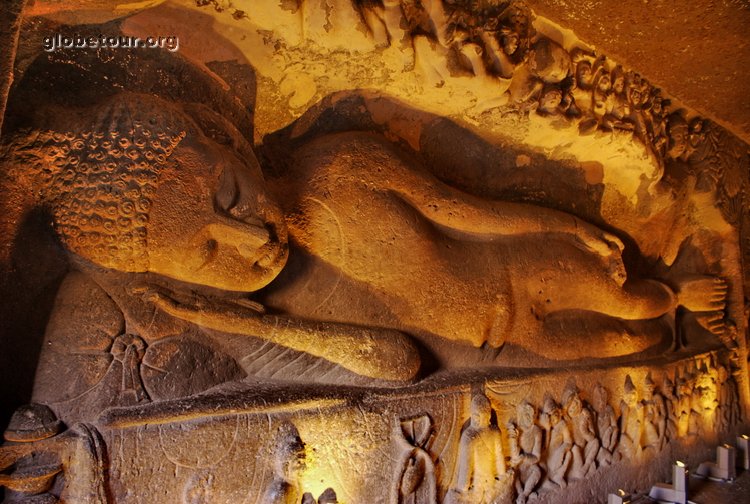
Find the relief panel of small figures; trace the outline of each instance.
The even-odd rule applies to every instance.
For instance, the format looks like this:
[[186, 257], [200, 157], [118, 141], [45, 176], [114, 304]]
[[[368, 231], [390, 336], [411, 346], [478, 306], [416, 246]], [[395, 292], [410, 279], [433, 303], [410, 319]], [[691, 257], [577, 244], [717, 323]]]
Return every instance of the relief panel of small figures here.
[[[709, 354], [677, 364], [668, 371], [645, 371], [625, 376], [621, 386], [611, 379], [606, 386], [584, 377], [588, 389], [581, 389], [570, 376], [562, 389], [550, 390], [537, 402], [516, 392], [502, 399], [488, 384], [485, 392], [444, 391], [465, 403], [463, 409], [453, 409], [441, 398], [422, 403], [425, 412], [407, 416], [397, 416], [402, 406], [394, 406], [395, 419], [379, 429], [367, 423], [360, 428], [362, 439], [348, 442], [382, 456], [362, 471], [380, 467], [370, 478], [382, 478], [387, 488], [377, 501], [392, 504], [483, 504], [524, 503], [576, 491], [597, 480], [598, 471], [639, 466], [643, 461], [680, 451], [688, 445], [731, 434], [743, 422], [737, 381], [740, 374], [736, 358]], [[169, 460], [182, 460], [182, 498], [185, 503], [211, 502], [226, 484], [226, 471], [236, 471], [235, 465], [249, 464], [246, 470], [253, 475], [251, 492], [265, 503], [304, 504], [337, 503], [338, 486], [347, 483], [346, 474], [314, 473], [326, 477], [321, 486], [310, 488], [310, 469], [321, 464], [321, 439], [305, 439], [312, 425], [303, 411], [273, 420], [275, 413], [257, 415], [255, 420], [227, 417], [219, 423], [191, 427], [190, 420], [171, 421], [171, 425], [117, 431], [115, 422], [97, 426], [80, 424], [64, 432], [49, 407], [38, 405], [18, 411], [4, 435], [10, 443], [0, 452], [5, 484], [19, 497], [50, 491], [66, 457], [74, 450], [82, 461], [80, 472], [65, 472], [67, 497], [86, 491], [91, 481], [100, 481], [108, 463], [120, 478], [117, 458], [108, 462], [102, 443], [115, 441], [112, 450], [131, 450], [125, 446], [154, 442], [149, 436], [157, 436], [164, 454], [171, 453]], [[205, 439], [219, 440], [215, 455], [226, 462], [213, 462], [187, 448]], [[264, 447], [246, 462], [248, 446], [257, 446], [259, 435]], [[437, 470], [441, 457], [451, 458], [455, 463]], [[333, 419], [332, 412], [317, 412], [327, 422]], [[149, 454], [150, 463], [163, 463], [157, 454]], [[356, 495], [351, 488], [343, 488], [343, 495]], [[189, 461], [192, 456], [203, 462], [195, 464]], [[337, 471], [346, 471], [345, 466], [335, 465]]]
[[[550, 492], [560, 492], [579, 481], [589, 479], [600, 470], [613, 465], [626, 464], [633, 466], [664, 453], [670, 443], [693, 437], [708, 438], [729, 433], [742, 422], [736, 377], [730, 371], [732, 361], [715, 365], [713, 356], [674, 370], [674, 378], [665, 373], [659, 383], [651, 372], [646, 373], [640, 386], [627, 374], [620, 389], [622, 394], [617, 410], [610, 404], [608, 389], [598, 382], [591, 390], [589, 404], [572, 378], [567, 381], [558, 402], [552, 394], [546, 393], [539, 408], [526, 398], [512, 412], [495, 409], [483, 394], [474, 395], [471, 405], [471, 417], [461, 431], [457, 460], [458, 468], [443, 503], [497, 503], [514, 501], [521, 504]], [[502, 434], [495, 418], [509, 417]], [[432, 500], [416, 500], [427, 504]]]
[[[464, 0], [408, 0], [398, 1], [355, 0], [354, 5], [371, 34], [386, 45], [396, 43], [407, 45], [420, 37], [426, 37], [439, 47], [451, 72], [498, 79], [498, 93], [504, 93], [508, 106], [524, 113], [534, 112], [541, 115], [563, 117], [577, 125], [580, 134], [587, 135], [599, 131], [630, 132], [644, 144], [662, 168], [667, 161], [686, 161], [695, 155], [697, 164], [706, 164], [702, 178], [710, 178], [697, 185], [715, 184], [729, 189], [722, 196], [730, 200], [739, 197], [738, 183], [746, 183], [747, 175], [738, 170], [737, 158], [747, 158], [740, 141], [701, 118], [687, 113], [644, 77], [577, 42], [569, 47], [563, 47], [562, 41], [553, 40], [535, 28], [536, 17], [531, 9], [522, 1]], [[738, 147], [727, 154], [716, 150], [717, 141], [722, 144], [728, 141]], [[719, 178], [727, 178], [724, 184], [716, 184]]]

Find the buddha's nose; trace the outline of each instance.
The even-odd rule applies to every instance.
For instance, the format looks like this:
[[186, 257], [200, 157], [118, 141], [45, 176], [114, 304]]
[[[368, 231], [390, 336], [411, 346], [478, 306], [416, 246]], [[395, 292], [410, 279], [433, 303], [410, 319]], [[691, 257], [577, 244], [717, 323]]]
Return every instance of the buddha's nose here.
[[244, 259], [255, 259], [259, 249], [265, 245], [272, 239], [268, 229], [261, 223], [252, 223], [219, 216], [218, 221], [210, 224], [206, 226], [206, 230], [211, 239], [215, 240], [217, 243], [234, 247]]

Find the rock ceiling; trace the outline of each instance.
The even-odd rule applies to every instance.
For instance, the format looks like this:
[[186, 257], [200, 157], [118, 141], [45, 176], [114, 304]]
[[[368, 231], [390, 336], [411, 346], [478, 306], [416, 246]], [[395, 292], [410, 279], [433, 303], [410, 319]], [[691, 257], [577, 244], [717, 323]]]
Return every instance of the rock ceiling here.
[[[640, 2], [623, 2], [611, 0], [532, 0], [528, 3], [538, 14], [570, 30], [592, 47], [623, 65], [636, 70], [684, 104], [735, 133], [746, 142], [750, 142], [750, 101], [746, 98], [750, 90], [750, 48], [748, 32], [750, 25], [750, 4], [745, 0], [701, 0], [684, 5], [662, 0], [644, 0]], [[96, 0], [81, 0], [63, 3], [49, 0], [29, 1], [26, 14], [41, 14], [69, 24], [101, 22], [143, 9], [149, 9], [164, 2], [158, 0], [139, 2], [108, 2]], [[229, 38], [239, 28], [232, 25], [230, 14], [236, 11], [251, 13], [245, 2], [224, 0], [176, 0], [166, 5], [184, 13], [174, 19], [204, 29], [206, 17], [213, 17], [213, 23], [226, 25], [223, 34]], [[262, 1], [252, 4], [252, 17], [256, 19], [263, 10], [280, 2]], [[204, 16], [194, 15], [197, 8]]]

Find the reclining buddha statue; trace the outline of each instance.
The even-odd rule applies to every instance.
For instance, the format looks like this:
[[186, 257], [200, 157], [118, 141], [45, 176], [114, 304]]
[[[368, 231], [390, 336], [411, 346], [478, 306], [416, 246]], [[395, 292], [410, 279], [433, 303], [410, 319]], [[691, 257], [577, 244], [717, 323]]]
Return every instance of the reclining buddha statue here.
[[[45, 118], [47, 124], [14, 136], [7, 148], [7, 179], [49, 212], [54, 232], [70, 256], [72, 268], [60, 287], [49, 321], [35, 383], [34, 400], [51, 406], [64, 421], [80, 420], [109, 406], [185, 396], [247, 376], [343, 383], [406, 384], [418, 377], [425, 358], [450, 360], [449, 353], [496, 350], [507, 344], [546, 361], [569, 358], [571, 345], [593, 357], [612, 357], [643, 351], [660, 343], [664, 335], [657, 321], [680, 306], [693, 311], [722, 313], [727, 284], [714, 277], [693, 277], [672, 287], [658, 281], [629, 277], [622, 260], [623, 243], [618, 237], [572, 215], [535, 205], [485, 199], [453, 188], [432, 175], [417, 157], [373, 133], [351, 132], [326, 135], [298, 149], [288, 172], [267, 184], [250, 147], [231, 123], [204, 107], [186, 108], [165, 99], [123, 91], [94, 105]], [[637, 321], [647, 328], [623, 346], [616, 331], [582, 335], [549, 322], [557, 317], [580, 320], [593, 315], [620, 324]], [[222, 131], [223, 144], [211, 137]]]

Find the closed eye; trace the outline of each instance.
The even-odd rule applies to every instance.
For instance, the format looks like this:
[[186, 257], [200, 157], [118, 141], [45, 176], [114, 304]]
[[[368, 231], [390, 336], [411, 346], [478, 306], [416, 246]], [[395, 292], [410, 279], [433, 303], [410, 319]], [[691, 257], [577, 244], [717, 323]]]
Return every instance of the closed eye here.
[[238, 204], [240, 199], [240, 191], [233, 169], [224, 169], [220, 178], [218, 188], [215, 195], [215, 203], [218, 209], [227, 214], [234, 215], [233, 211]]

